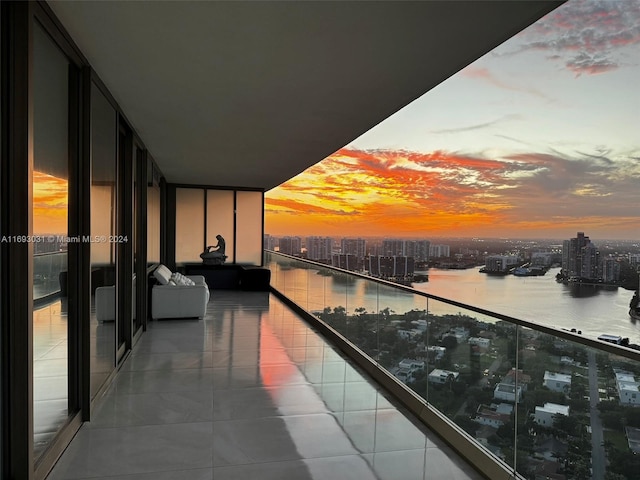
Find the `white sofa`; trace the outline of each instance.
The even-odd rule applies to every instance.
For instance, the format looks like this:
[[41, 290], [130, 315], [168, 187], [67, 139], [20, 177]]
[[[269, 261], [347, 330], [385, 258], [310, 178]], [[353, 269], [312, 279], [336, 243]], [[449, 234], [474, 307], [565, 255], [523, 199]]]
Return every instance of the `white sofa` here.
[[165, 265], [159, 265], [153, 273], [158, 283], [152, 287], [151, 298], [151, 315], [153, 319], [172, 318], [203, 318], [205, 314], [210, 295], [209, 288], [203, 276], [186, 276], [171, 272]]
[[[95, 303], [96, 319], [101, 322], [108, 321], [114, 321], [116, 317], [116, 298], [115, 285], [105, 286], [96, 288], [95, 293]], [[135, 320], [136, 304], [135, 290], [136, 284], [136, 280], [134, 274], [133, 281], [132, 310], [133, 317]]]

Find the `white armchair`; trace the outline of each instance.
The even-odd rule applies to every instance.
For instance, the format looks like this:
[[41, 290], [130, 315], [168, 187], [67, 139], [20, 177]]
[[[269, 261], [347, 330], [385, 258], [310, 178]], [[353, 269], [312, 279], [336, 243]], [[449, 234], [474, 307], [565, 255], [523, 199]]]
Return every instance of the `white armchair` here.
[[151, 304], [151, 315], [153, 319], [172, 318], [203, 318], [205, 314], [210, 295], [209, 288], [203, 276], [183, 276], [179, 274], [173, 274], [165, 265], [160, 265], [154, 272], [154, 276], [159, 282], [152, 287]]

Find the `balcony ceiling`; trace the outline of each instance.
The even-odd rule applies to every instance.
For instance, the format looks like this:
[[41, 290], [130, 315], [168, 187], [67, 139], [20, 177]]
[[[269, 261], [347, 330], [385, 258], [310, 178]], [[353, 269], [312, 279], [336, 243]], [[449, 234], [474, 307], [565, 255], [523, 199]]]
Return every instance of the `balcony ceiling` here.
[[168, 182], [271, 189], [320, 161], [561, 4], [563, 1], [456, 1], [242, 2], [186, 1], [54, 1], [49, 4], [115, 98], [163, 172]]

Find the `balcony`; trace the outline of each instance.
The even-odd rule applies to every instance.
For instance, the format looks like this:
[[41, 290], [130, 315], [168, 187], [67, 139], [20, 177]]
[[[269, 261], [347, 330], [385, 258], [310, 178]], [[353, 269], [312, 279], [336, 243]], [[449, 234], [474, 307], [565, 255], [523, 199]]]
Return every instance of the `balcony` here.
[[204, 320], [152, 321], [93, 414], [92, 421], [84, 425], [48, 478], [53, 479], [134, 476], [126, 478], [294, 478], [298, 480], [324, 478], [385, 479], [419, 479], [436, 477], [442, 479], [478, 479], [482, 477], [356, 367], [278, 298], [269, 293], [215, 290]]
[[274, 293], [215, 290], [205, 320], [152, 321], [98, 406], [50, 475], [53, 479], [137, 475], [141, 478], [251, 478], [390, 478], [533, 478], [537, 475], [566, 479], [603, 478], [617, 458], [634, 465], [636, 409], [640, 365], [635, 351], [485, 311], [299, 259], [267, 251], [266, 264], [271, 270]]

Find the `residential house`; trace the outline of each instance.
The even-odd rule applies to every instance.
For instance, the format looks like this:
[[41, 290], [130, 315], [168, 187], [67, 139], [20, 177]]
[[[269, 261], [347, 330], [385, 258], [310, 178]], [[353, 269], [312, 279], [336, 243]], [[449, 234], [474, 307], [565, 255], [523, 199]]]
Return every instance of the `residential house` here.
[[556, 373], [556, 372], [545, 371], [543, 385], [553, 391], [565, 393], [569, 393], [571, 386], [571, 375], [567, 374]]
[[552, 427], [554, 423], [556, 415], [560, 415], [569, 416], [569, 406], [552, 403], [546, 403], [542, 406], [535, 406], [534, 421], [539, 425], [548, 427]]
[[505, 401], [515, 403], [517, 398], [518, 401], [522, 399], [523, 388], [522, 386], [508, 383], [500, 383], [495, 386], [494, 391], [493, 398], [497, 400]]
[[446, 370], [438, 369], [434, 369], [429, 373], [428, 378], [428, 382], [436, 384], [444, 384], [450, 381], [456, 381], [459, 376], [459, 372], [450, 371]]
[[620, 404], [635, 406], [640, 405], [640, 384], [630, 372], [615, 372], [616, 380], [616, 384], [618, 392]]

